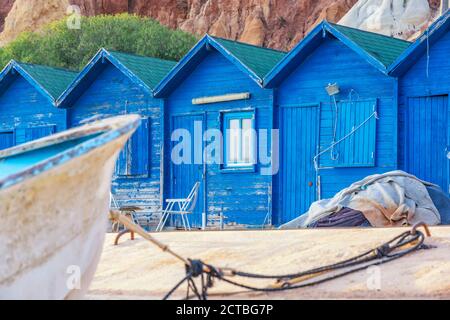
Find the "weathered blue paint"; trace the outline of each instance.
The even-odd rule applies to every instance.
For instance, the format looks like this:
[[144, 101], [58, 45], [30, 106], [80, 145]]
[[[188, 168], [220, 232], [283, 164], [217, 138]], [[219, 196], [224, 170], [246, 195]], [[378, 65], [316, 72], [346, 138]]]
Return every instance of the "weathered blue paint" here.
[[[272, 205], [271, 201], [272, 175], [261, 175], [261, 164], [256, 165], [255, 170], [226, 170], [219, 164], [194, 165], [187, 165], [171, 168], [171, 135], [174, 119], [176, 119], [176, 127], [184, 126], [188, 131], [191, 127], [192, 119], [201, 116], [204, 120], [203, 132], [207, 129], [222, 129], [223, 114], [232, 111], [251, 111], [255, 113], [255, 129], [273, 129], [273, 90], [268, 90], [261, 88], [260, 82], [235, 60], [230, 58], [227, 54], [204, 38], [173, 70], [161, 83], [156, 90], [158, 96], [166, 98], [165, 151], [165, 197], [186, 197], [196, 179], [201, 179], [202, 187], [199, 207], [204, 208], [205, 212], [209, 217], [223, 213], [226, 218], [225, 223], [230, 225], [234, 224], [258, 226], [262, 225], [268, 215], [271, 222]], [[191, 100], [199, 97], [216, 96], [241, 92], [250, 92], [250, 98], [246, 100], [193, 105]], [[172, 178], [172, 172], [187, 179], [188, 186], [178, 190]], [[270, 151], [271, 143], [269, 135], [258, 142], [267, 143]], [[195, 216], [194, 223], [198, 226], [200, 221]]]
[[405, 135], [408, 137], [405, 140], [405, 161], [404, 166], [406, 171], [426, 181], [430, 181], [438, 185], [444, 190], [449, 187], [449, 160], [447, 157], [449, 141], [449, 117], [444, 115], [449, 115], [449, 102], [448, 95], [441, 96], [415, 97], [409, 97], [406, 103], [405, 110]]
[[24, 135], [23, 139], [26, 143], [27, 142], [39, 139], [46, 136], [53, 134], [56, 132], [56, 126], [54, 125], [47, 125], [43, 126], [36, 126], [29, 128], [16, 128], [16, 139], [20, 136], [19, 132], [23, 134]]
[[450, 169], [449, 159], [450, 143], [450, 108], [448, 104], [450, 91], [450, 62], [447, 55], [450, 50], [450, 10], [441, 17], [419, 38], [410, 47], [390, 68], [390, 74], [399, 78], [398, 99], [399, 129], [398, 153], [399, 167], [417, 175], [421, 178], [437, 184], [445, 191], [449, 193]]
[[[161, 82], [154, 90], [156, 97], [161, 96], [165, 96], [175, 89], [193, 69], [197, 66], [199, 62], [209, 54], [209, 52], [220, 52], [222, 56], [235, 66], [236, 69], [245, 74], [252, 79], [262, 87], [263, 79], [260, 77], [247, 66], [235, 57], [215, 40], [214, 38], [208, 35], [205, 35], [179, 62]], [[208, 92], [207, 96], [212, 96]], [[235, 92], [227, 92], [230, 93], [237, 93]]]
[[152, 89], [141, 79], [128, 69], [117, 59], [106, 50], [102, 48], [89, 62], [69, 86], [61, 95], [56, 102], [57, 106], [62, 107], [66, 107], [70, 106], [78, 99], [80, 95], [84, 93], [91, 84], [96, 79], [97, 75], [103, 71], [106, 65], [112, 64], [126, 76], [133, 83], [147, 93], [151, 93]]
[[[280, 116], [276, 121], [281, 132], [291, 130], [292, 118], [283, 116], [284, 108], [300, 108], [306, 106], [317, 106], [319, 116], [316, 121], [318, 138], [316, 143], [305, 131], [302, 135], [282, 135], [280, 150], [285, 157], [280, 164], [281, 169], [275, 184], [277, 186], [274, 212], [280, 217], [275, 221], [282, 222], [291, 218], [294, 211], [297, 215], [306, 211], [311, 203], [319, 198], [329, 198], [348, 185], [370, 174], [386, 172], [397, 168], [396, 147], [392, 141], [396, 135], [395, 131], [397, 118], [395, 103], [395, 84], [397, 80], [386, 75], [386, 67], [374, 62], [372, 57], [362, 52], [325, 23], [318, 27], [274, 68], [265, 81], [267, 87], [276, 86], [276, 107]], [[324, 87], [331, 83], [337, 83], [340, 88], [340, 94], [333, 98], [328, 95]], [[296, 157], [292, 155], [300, 147], [294, 147], [300, 143], [304, 147], [303, 154]], [[317, 159], [315, 175], [310, 174], [316, 154], [321, 154]], [[285, 173], [294, 171], [295, 165], [300, 171], [287, 178]], [[302, 130], [303, 121], [299, 119], [295, 130]], [[333, 148], [329, 149], [333, 142], [338, 142], [341, 138], [345, 138]], [[359, 129], [346, 137], [355, 128], [365, 122]], [[316, 130], [313, 125], [309, 130]], [[285, 158], [290, 155], [295, 159]], [[336, 120], [336, 105], [338, 111]]]
[[315, 27], [298, 45], [294, 47], [284, 59], [280, 61], [264, 79], [264, 87], [273, 88], [279, 86], [282, 81], [295, 69], [298, 64], [304, 60], [320, 46], [324, 38], [331, 36], [339, 40], [343, 44], [353, 51], [359, 58], [380, 71], [380, 72], [387, 73], [387, 69], [385, 65], [378, 60], [349, 39], [332, 25], [326, 21], [323, 21]]
[[11, 147], [14, 146], [14, 132], [12, 131], [2, 131], [4, 132], [0, 132], [0, 150], [6, 149]]
[[115, 172], [117, 176], [125, 178], [128, 176], [139, 177], [147, 177], [149, 173], [149, 159], [152, 151], [150, 145], [150, 119], [147, 117], [142, 117], [139, 128], [136, 131], [120, 153]]
[[161, 187], [160, 183], [161, 171], [161, 153], [162, 143], [161, 111], [163, 104], [163, 100], [153, 98], [151, 90], [147, 87], [133, 74], [122, 65], [117, 63], [107, 51], [103, 49], [92, 60], [63, 94], [59, 101], [59, 105], [66, 108], [68, 113], [67, 119], [69, 127], [77, 126], [90, 118], [100, 118], [123, 114], [138, 114], [142, 116], [141, 125], [128, 142], [120, 154], [113, 183], [113, 193], [120, 206], [132, 205], [142, 206], [146, 212], [153, 213], [158, 212], [161, 207]]
[[24, 79], [34, 88], [36, 92], [40, 93], [49, 103], [54, 104], [56, 100], [54, 96], [53, 96], [37, 81], [29, 74], [24, 70], [20, 64], [14, 60], [11, 60], [8, 64], [2, 71], [0, 75], [0, 92], [4, 92], [11, 84], [16, 78], [19, 75]]
[[[189, 193], [196, 182], [201, 182], [196, 206], [193, 214], [189, 217], [189, 221], [192, 227], [202, 227], [202, 213], [204, 212], [205, 194], [205, 185], [204, 174], [205, 166], [202, 161], [196, 161], [195, 153], [191, 151], [189, 163], [176, 164], [170, 160], [170, 188], [170, 198], [181, 199], [186, 198]], [[182, 115], [172, 114], [170, 121], [170, 131], [173, 132], [178, 129], [187, 130], [191, 133], [194, 133], [194, 128], [196, 124], [204, 128], [205, 126], [205, 113], [192, 113]], [[204, 142], [191, 134], [189, 143], [193, 150], [197, 151], [197, 154], [203, 155], [204, 146]], [[174, 150], [172, 149], [179, 141], [172, 141], [170, 150]]]
[[54, 107], [54, 97], [45, 92], [43, 88], [22, 69], [18, 63], [12, 61], [2, 72], [0, 76], [0, 132], [8, 131], [13, 133], [13, 145], [19, 144], [63, 130], [67, 129], [66, 120], [66, 111]]

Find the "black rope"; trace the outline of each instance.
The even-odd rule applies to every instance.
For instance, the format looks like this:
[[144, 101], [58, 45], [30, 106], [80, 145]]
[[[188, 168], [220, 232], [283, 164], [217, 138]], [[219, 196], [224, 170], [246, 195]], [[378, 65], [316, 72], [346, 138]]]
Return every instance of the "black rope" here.
[[186, 281], [192, 277], [192, 274], [190, 273], [188, 273], [182, 280], [178, 282], [176, 286], [167, 293], [163, 299], [163, 300], [167, 300], [173, 293], [174, 292]]
[[[188, 260], [189, 265], [186, 265], [186, 275], [164, 298], [164, 300], [168, 299], [184, 282], [187, 282], [187, 288], [186, 299], [190, 299], [190, 290], [198, 300], [206, 300], [208, 296], [208, 289], [212, 287], [215, 279], [219, 280], [244, 289], [259, 292], [276, 292], [301, 288], [315, 285], [341, 277], [368, 268], [368, 267], [378, 265], [392, 261], [424, 247], [424, 241], [425, 237], [422, 232], [414, 230], [405, 232], [382, 245], [357, 256], [342, 261], [337, 263], [305, 271], [292, 274], [278, 275], [267, 275], [251, 273], [234, 270], [229, 270], [230, 275], [244, 278], [263, 279], [276, 279], [280, 285], [276, 287], [257, 287], [244, 284], [229, 279], [222, 270], [213, 266], [206, 264], [200, 260]], [[351, 269], [325, 277], [294, 285], [290, 281], [303, 277], [340, 270], [345, 268], [351, 268]], [[393, 252], [398, 249], [410, 243], [411, 247], [398, 252]], [[200, 291], [194, 279], [200, 277]]]
[[[255, 274], [237, 271], [234, 271], [233, 274], [238, 276], [250, 278], [269, 279], [294, 278], [326, 271], [330, 269], [339, 269], [349, 267], [354, 265], [359, 264], [372, 260], [373, 259], [367, 256], [375, 251], [373, 249], [364, 253], [346, 260], [330, 265], [309, 270], [308, 271], [291, 274], [283, 275], [267, 275]], [[405, 244], [404, 241], [407, 236], [412, 236], [409, 230], [375, 249], [379, 256], [382, 256], [386, 250], [386, 246], [398, 240], [402, 241], [396, 244], [391, 251], [392, 251]], [[408, 241], [412, 242], [418, 239], [418, 232], [413, 238]], [[362, 258], [367, 257], [364, 259]]]

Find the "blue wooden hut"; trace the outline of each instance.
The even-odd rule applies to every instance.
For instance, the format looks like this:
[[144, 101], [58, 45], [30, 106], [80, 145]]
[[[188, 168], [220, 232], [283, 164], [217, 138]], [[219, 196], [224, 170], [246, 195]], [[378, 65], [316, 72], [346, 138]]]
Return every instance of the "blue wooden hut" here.
[[3, 69], [0, 75], [0, 149], [4, 149], [12, 146], [43, 137], [62, 130], [66, 129], [66, 115], [65, 110], [56, 109], [55, 105], [57, 99], [67, 86], [75, 77], [76, 73], [68, 70], [33, 64], [29, 64], [12, 61]]
[[368, 175], [397, 169], [397, 79], [387, 76], [387, 68], [410, 44], [409, 42], [329, 23], [324, 21], [313, 29], [267, 76], [264, 81], [265, 88], [276, 88], [276, 125], [280, 130], [280, 171], [274, 182], [274, 209], [276, 213], [274, 223], [279, 224], [289, 221], [307, 210], [312, 202], [318, 199], [331, 197], [343, 188]]
[[73, 81], [57, 101], [57, 105], [62, 110], [67, 110], [67, 121], [69, 127], [77, 126], [91, 119], [133, 113], [142, 115], [142, 124], [131, 138], [119, 156], [113, 184], [113, 193], [120, 206], [136, 205], [144, 207], [151, 212], [159, 210], [161, 202], [161, 190], [160, 177], [161, 165], [163, 100], [153, 98], [154, 88], [176, 63], [174, 62], [101, 49]]
[[[286, 53], [278, 51], [205, 35], [163, 80], [156, 89], [156, 97], [165, 98], [165, 139], [166, 145], [164, 174], [166, 198], [185, 198], [196, 181], [201, 181], [201, 187], [196, 211], [190, 219], [192, 225], [197, 227], [204, 226], [210, 218], [221, 215], [227, 225], [245, 225], [260, 226], [271, 222], [272, 208], [272, 176], [266, 172], [273, 165], [267, 161], [263, 163], [256, 155], [261, 152], [269, 154], [271, 150], [270, 133], [257, 138], [247, 137], [241, 132], [251, 132], [245, 129], [264, 129], [271, 130], [273, 126], [273, 90], [262, 88], [263, 78]], [[222, 137], [219, 154], [208, 154], [208, 146]], [[181, 141], [187, 146], [193, 146], [192, 153], [174, 152]], [[219, 136], [202, 136], [207, 131], [212, 135], [217, 132]], [[240, 132], [233, 138], [227, 131]], [[174, 161], [174, 157], [181, 157], [181, 161]], [[187, 132], [191, 136], [182, 136]]]
[[399, 78], [399, 132], [398, 147], [399, 167], [423, 179], [437, 184], [446, 192], [450, 192], [450, 109], [449, 105], [450, 83], [450, 11], [447, 11], [393, 63], [389, 70], [391, 76]]

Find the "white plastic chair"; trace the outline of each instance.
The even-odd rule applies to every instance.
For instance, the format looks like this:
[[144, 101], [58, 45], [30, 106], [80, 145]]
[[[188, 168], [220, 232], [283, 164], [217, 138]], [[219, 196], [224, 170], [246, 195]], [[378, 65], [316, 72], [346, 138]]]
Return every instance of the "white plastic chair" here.
[[162, 231], [170, 215], [180, 215], [185, 231], [191, 230], [191, 229], [187, 215], [191, 214], [195, 209], [198, 197], [200, 182], [196, 182], [193, 188], [186, 199], [166, 199], [167, 207], [162, 213], [161, 218], [156, 229], [156, 233]]

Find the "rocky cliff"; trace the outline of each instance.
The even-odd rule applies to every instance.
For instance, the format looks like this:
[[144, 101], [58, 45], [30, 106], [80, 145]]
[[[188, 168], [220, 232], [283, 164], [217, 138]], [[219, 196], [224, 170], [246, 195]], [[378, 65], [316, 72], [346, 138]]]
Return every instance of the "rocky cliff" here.
[[4, 24], [5, 19], [8, 14], [10, 11], [14, 3], [14, 0], [2, 0], [0, 4], [0, 31], [3, 30]]
[[391, 36], [407, 39], [413, 39], [420, 33], [427, 28], [430, 23], [437, 16], [440, 0], [405, 0], [359, 0], [340, 21], [340, 24]]
[[4, 23], [4, 30], [0, 37], [0, 42], [5, 43], [16, 37], [23, 30], [37, 30], [45, 23], [64, 16], [68, 3], [79, 6], [83, 15], [114, 14], [112, 13], [126, 12], [155, 18], [165, 25], [201, 35], [207, 32], [213, 35], [280, 49], [289, 49], [318, 21], [325, 18], [336, 22], [352, 7], [357, 0], [44, 0], [10, 0], [9, 7], [3, 0], [0, 5], [0, 13], [10, 11]]
[[10, 11], [2, 23], [3, 27], [3, 31], [0, 35], [0, 45], [4, 44], [15, 38], [19, 34], [23, 31], [31, 31], [39, 29], [42, 26], [52, 21], [59, 19], [64, 16], [69, 5], [69, 0], [11, 0], [12, 4]]
[[148, 1], [142, 0], [120, 1], [73, 0], [71, 1], [81, 7], [83, 14], [92, 15], [105, 12], [109, 13], [125, 11], [155, 18], [165, 25], [201, 35], [207, 32], [217, 36], [280, 49], [288, 49], [302, 38], [309, 28], [319, 20], [326, 18], [332, 21], [337, 21], [355, 4], [356, 0], [204, 0], [166, 0]]
[[[5, 13], [9, 12], [4, 22], [4, 29], [0, 37], [0, 44], [5, 43], [15, 38], [17, 34], [25, 30], [37, 30], [45, 23], [63, 17], [69, 4], [79, 6], [83, 15], [111, 14], [115, 13], [126, 12], [155, 18], [165, 25], [201, 35], [207, 32], [213, 35], [279, 49], [288, 50], [300, 40], [310, 28], [323, 19], [327, 19], [332, 22], [337, 22], [348, 12], [346, 24], [369, 29], [372, 24], [364, 24], [364, 19], [371, 19], [377, 22], [377, 17], [382, 16], [392, 8], [386, 5], [385, 10], [377, 11], [376, 6], [387, 2], [404, 3], [429, 1], [432, 11], [439, 5], [439, 0], [359, 0], [292, 0], [2, 0], [0, 4], [0, 27], [2, 27]], [[358, 15], [361, 10], [349, 10], [357, 3], [362, 6], [372, 3], [371, 11], [365, 11], [366, 15]], [[408, 6], [413, 9], [417, 8], [414, 4]], [[376, 11], [374, 16], [372, 11]]]

